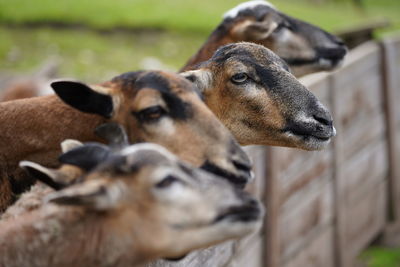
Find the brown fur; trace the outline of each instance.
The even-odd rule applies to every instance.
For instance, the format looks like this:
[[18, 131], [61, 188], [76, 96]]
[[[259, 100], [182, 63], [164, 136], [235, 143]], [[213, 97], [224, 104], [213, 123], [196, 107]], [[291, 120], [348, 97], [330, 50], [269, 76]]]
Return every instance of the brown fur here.
[[[196, 93], [193, 85], [185, 79], [175, 74], [163, 72], [144, 72], [121, 75], [99, 86], [91, 86], [96, 90], [111, 96], [114, 104], [114, 109], [111, 120], [119, 123], [127, 129], [130, 141], [135, 143], [144, 141], [157, 143], [166, 147], [181, 158], [197, 166], [210, 162], [230, 174], [248, 179], [250, 175], [250, 163], [248, 158], [226, 128], [222, 125], [200, 99]], [[95, 127], [109, 120], [100, 116], [82, 113], [62, 103], [56, 95], [22, 100], [5, 102], [0, 104], [0, 122], [3, 126], [0, 138], [0, 156], [5, 159], [1, 164], [1, 185], [5, 184], [0, 205], [0, 212], [11, 203], [15, 195], [27, 189], [34, 182], [16, 165], [22, 160], [31, 160], [50, 167], [57, 166], [57, 157], [60, 153], [59, 144], [68, 137], [82, 141], [94, 141], [98, 139], [93, 132]], [[172, 95], [185, 102], [192, 110], [191, 117], [186, 120], [162, 119], [168, 121], [167, 128], [158, 123], [141, 123], [131, 112], [138, 112], [144, 108], [141, 100], [151, 106], [157, 102], [161, 105], [165, 105], [164, 101], [154, 88], [135, 88], [135, 82], [147, 78], [162, 79], [167, 83]], [[247, 172], [236, 167], [236, 161], [249, 167]], [[73, 85], [71, 81], [71, 94], [74, 96]], [[11, 184], [14, 196], [10, 194]]]
[[16, 188], [13, 194], [17, 194], [25, 190], [33, 181], [18, 166], [19, 161], [24, 160], [34, 160], [48, 166], [57, 166], [56, 158], [60, 153], [59, 145], [64, 139], [69, 138], [79, 139], [85, 141], [94, 140], [98, 140], [93, 131], [94, 128], [106, 120], [99, 116], [82, 113], [66, 105], [56, 96], [47, 96], [6, 102], [0, 104], [0, 119], [2, 127], [0, 142], [0, 156], [5, 159], [1, 162], [1, 186], [6, 187], [8, 191], [1, 191], [2, 199], [0, 206], [0, 211], [9, 205], [12, 201], [14, 197], [9, 190], [12, 183]]
[[[206, 104], [233, 134], [241, 145], [269, 145], [294, 147], [309, 150], [314, 150], [324, 148], [335, 133], [332, 123], [332, 118], [328, 111], [309, 90], [302, 85], [288, 70], [283, 60], [263, 46], [250, 43], [237, 43], [220, 47], [212, 58], [198, 66], [196, 70], [188, 71], [180, 74], [194, 82], [202, 93]], [[234, 83], [235, 75], [245, 75], [246, 79], [241, 83]], [[292, 133], [292, 127], [303, 134], [297, 135]]]
[[[226, 181], [191, 167], [179, 161], [168, 152], [159, 147], [145, 145], [128, 154], [123, 162], [105, 163], [95, 170], [80, 184], [66, 188], [49, 196], [49, 200], [57, 204], [46, 203], [39, 210], [23, 214], [14, 218], [0, 221], [0, 266], [55, 266], [136, 266], [141, 263], [161, 257], [178, 257], [196, 249], [219, 243], [229, 239], [241, 237], [254, 231], [260, 226], [262, 212], [258, 202], [246, 193], [237, 191]], [[226, 219], [214, 220], [229, 211], [239, 208], [255, 214], [251, 221], [248, 216], [234, 220]], [[171, 175], [176, 179], [172, 184], [159, 184], [168, 180]]]
[[[227, 16], [211, 34], [207, 40], [194, 56], [193, 55], [180, 71], [185, 71], [195, 69], [196, 65], [211, 58], [214, 52], [220, 47], [227, 44], [239, 42], [250, 42], [262, 45], [270, 49], [279, 56], [288, 61], [289, 66], [297, 77], [310, 73], [326, 70], [330, 70], [338, 66], [346, 53], [346, 49], [341, 40], [317, 27], [284, 14], [274, 8], [260, 3], [259, 5], [242, 9], [235, 17]], [[320, 61], [323, 57], [325, 61]]]

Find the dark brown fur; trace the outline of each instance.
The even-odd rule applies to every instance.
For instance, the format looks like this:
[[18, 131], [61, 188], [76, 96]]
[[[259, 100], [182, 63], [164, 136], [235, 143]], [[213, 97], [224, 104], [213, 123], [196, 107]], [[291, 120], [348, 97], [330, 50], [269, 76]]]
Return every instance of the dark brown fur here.
[[[9, 205], [12, 201], [15, 195], [22, 192], [34, 182], [28, 177], [24, 171], [17, 166], [20, 160], [33, 160], [41, 163], [47, 166], [57, 166], [56, 160], [61, 151], [59, 147], [61, 142], [67, 138], [72, 138], [84, 141], [94, 140], [98, 140], [93, 131], [94, 128], [106, 120], [99, 116], [82, 113], [66, 105], [56, 96], [46, 96], [6, 102], [0, 104], [0, 119], [2, 127], [0, 142], [0, 156], [1, 160], [0, 185], [6, 191], [1, 191], [0, 211]], [[9, 191], [12, 190], [13, 194]]]
[[196, 65], [211, 58], [214, 52], [220, 47], [229, 43], [244, 42], [250, 42], [262, 45], [268, 48], [287, 61], [293, 72], [298, 77], [310, 73], [325, 70], [330, 70], [338, 66], [346, 53], [346, 48], [341, 40], [334, 36], [315, 26], [291, 17], [281, 12], [260, 0], [256, 6], [252, 1], [241, 3], [249, 6], [244, 6], [236, 14], [228, 15], [223, 20], [211, 34], [208, 39], [194, 56], [193, 55], [180, 71], [185, 71], [195, 69]]
[[[122, 74], [111, 81], [95, 86], [91, 89], [111, 98], [113, 105], [112, 113], [110, 118], [80, 112], [62, 103], [57, 96], [48, 96], [0, 103], [0, 122], [3, 126], [0, 138], [0, 156], [5, 159], [1, 164], [1, 183], [5, 189], [0, 207], [0, 212], [12, 202], [15, 195], [27, 189], [34, 182], [17, 166], [20, 160], [31, 160], [50, 167], [57, 165], [57, 157], [60, 153], [59, 144], [64, 140], [70, 138], [82, 141], [94, 141], [98, 139], [93, 133], [96, 126], [110, 120], [120, 123], [127, 129], [130, 141], [134, 143], [144, 141], [157, 143], [166, 147], [181, 158], [197, 166], [210, 162], [233, 175], [246, 179], [250, 179], [250, 163], [247, 156], [236, 142], [228, 131], [205, 105], [198, 96], [193, 84], [176, 74], [164, 72], [139, 72]], [[140, 122], [133, 114], [155, 105], [163, 106], [167, 114], [165, 119], [159, 122], [147, 123]], [[190, 106], [192, 112], [185, 115], [189, 116], [186, 120], [172, 117], [163, 94], [176, 98]], [[74, 99], [78, 92], [73, 90], [77, 83], [69, 82], [63, 90]], [[237, 168], [236, 162], [249, 167], [247, 171]], [[78, 91], [86, 86], [79, 83]], [[81, 100], [82, 96], [78, 95], [76, 100]], [[159, 79], [158, 83], [154, 83], [153, 79]], [[145, 82], [148, 76], [153, 78]]]
[[[262, 217], [262, 209], [259, 203], [248, 194], [237, 190], [226, 181], [179, 161], [170, 153], [161, 147], [153, 144], [144, 144], [129, 148], [130, 152], [113, 156], [124, 157], [121, 161], [107, 160], [91, 172], [78, 184], [70, 186], [47, 196], [47, 200], [53, 203], [43, 203], [39, 210], [22, 212], [18, 217], [0, 220], [0, 266], [14, 267], [25, 266], [39, 267], [83, 266], [87, 267], [114, 266], [137, 266], [143, 262], [162, 257], [179, 257], [193, 250], [213, 245], [230, 239], [243, 237], [257, 229], [260, 225]], [[173, 181], [168, 183], [171, 176]]]
[[[309, 90], [302, 85], [288, 70], [287, 64], [280, 58], [268, 49], [258, 44], [242, 42], [242, 43], [229, 44], [219, 48], [209, 60], [199, 65], [195, 70], [183, 72], [182, 75], [196, 84], [203, 95], [205, 103], [233, 134], [241, 145], [269, 145], [295, 147], [310, 150], [320, 149], [324, 147], [335, 133], [332, 124], [332, 118], [328, 111]], [[246, 77], [242, 82], [234, 82], [237, 75]]]

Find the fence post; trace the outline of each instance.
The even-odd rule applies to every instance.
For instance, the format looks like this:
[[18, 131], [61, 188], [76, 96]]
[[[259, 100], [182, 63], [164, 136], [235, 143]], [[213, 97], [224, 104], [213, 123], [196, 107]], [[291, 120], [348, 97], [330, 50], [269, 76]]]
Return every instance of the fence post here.
[[396, 90], [400, 90], [400, 83], [397, 75], [400, 67], [400, 62], [396, 62], [397, 57], [400, 55], [400, 39], [384, 39], [381, 44], [383, 56], [383, 82], [385, 106], [385, 115], [387, 130], [387, 139], [389, 166], [388, 189], [388, 204], [389, 224], [387, 225], [383, 239], [383, 243], [387, 245], [394, 245], [394, 243], [400, 244], [400, 169], [399, 163], [400, 161], [400, 151], [398, 151], [399, 144], [397, 138], [397, 121], [400, 114], [396, 114], [396, 105], [398, 105], [396, 97]]
[[279, 184], [277, 178], [277, 171], [275, 167], [276, 165], [274, 161], [277, 158], [273, 156], [275, 148], [273, 147], [266, 147], [266, 160], [265, 164], [267, 165], [266, 173], [265, 194], [264, 201], [267, 213], [265, 219], [265, 252], [266, 250], [264, 262], [266, 267], [280, 267], [280, 248], [279, 239], [280, 241], [279, 232], [280, 232], [279, 225], [279, 192], [280, 194]]
[[[340, 189], [344, 187], [339, 183], [343, 180], [342, 169], [341, 168], [343, 160], [342, 145], [343, 144], [341, 135], [341, 131], [342, 133], [340, 120], [335, 120], [335, 127], [337, 131], [337, 135], [333, 141], [333, 172], [334, 194], [334, 214], [335, 212], [334, 221], [334, 243], [335, 253], [334, 253], [336, 261], [334, 266], [341, 267], [346, 266], [345, 258], [342, 248], [345, 247], [345, 228], [345, 215], [343, 208], [345, 204], [344, 200], [340, 196]], [[335, 83], [335, 74], [333, 73], [329, 76], [330, 92], [330, 98], [332, 110], [332, 114], [334, 118], [339, 117], [337, 116], [340, 104], [340, 91], [337, 87]]]

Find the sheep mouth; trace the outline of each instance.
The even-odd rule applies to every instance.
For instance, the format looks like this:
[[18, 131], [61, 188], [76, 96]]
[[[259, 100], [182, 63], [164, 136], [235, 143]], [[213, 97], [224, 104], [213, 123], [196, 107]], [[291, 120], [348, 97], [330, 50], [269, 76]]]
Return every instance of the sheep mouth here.
[[293, 135], [300, 138], [305, 141], [312, 139], [322, 142], [326, 142], [330, 140], [332, 136], [331, 134], [320, 134], [319, 132], [313, 133], [306, 133], [301, 131], [291, 130], [287, 130], [286, 133], [290, 135]]
[[239, 170], [237, 174], [235, 174], [217, 166], [215, 164], [211, 163], [207, 160], [201, 167], [201, 169], [214, 174], [221, 178], [228, 180], [231, 183], [236, 187], [240, 188], [244, 188], [247, 183], [252, 179], [252, 175], [251, 170]]
[[319, 57], [315, 57], [313, 58], [308, 59], [294, 58], [293, 59], [287, 58], [283, 58], [283, 59], [289, 66], [293, 67], [312, 66], [320, 68], [322, 70], [330, 70], [337, 67], [341, 65], [343, 61], [343, 58], [331, 58]]
[[259, 206], [260, 205], [245, 205], [241, 206], [238, 206], [232, 207], [228, 209], [220, 214], [215, 218], [214, 223], [218, 223], [222, 221], [239, 222], [250, 222], [259, 220], [261, 216], [261, 210]]

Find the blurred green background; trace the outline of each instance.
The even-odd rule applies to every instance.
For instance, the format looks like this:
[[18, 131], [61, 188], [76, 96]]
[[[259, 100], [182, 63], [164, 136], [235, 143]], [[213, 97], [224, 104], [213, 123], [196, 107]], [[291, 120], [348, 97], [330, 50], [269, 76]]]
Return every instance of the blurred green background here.
[[[26, 72], [38, 67], [45, 60], [56, 57], [61, 60], [61, 75], [81, 79], [90, 82], [100, 82], [122, 72], [139, 69], [160, 68], [174, 70], [178, 69], [194, 54], [214, 28], [221, 22], [222, 14], [243, 1], [239, 0], [226, 0], [222, 1], [208, 0], [197, 1], [192, 0], [78, 0], [0, 0], [0, 71], [19, 71]], [[382, 33], [390, 32], [400, 29], [400, 0], [362, 0], [363, 8], [354, 4], [354, 0], [276, 0], [272, 3], [286, 13], [317, 25], [329, 31], [336, 31], [382, 19], [390, 19], [393, 25]]]
[[[89, 82], [103, 82], [122, 72], [133, 70], [155, 68], [178, 70], [197, 51], [210, 33], [222, 20], [222, 14], [243, 1], [239, 0], [170, 0], [166, 1], [160, 0], [0, 0], [0, 74], [9, 73], [28, 74], [39, 68], [44, 62], [55, 59], [61, 64], [60, 73], [61, 77], [71, 77]], [[320, 26], [328, 31], [335, 32], [384, 19], [390, 20], [391, 26], [377, 33], [377, 38], [400, 30], [400, 0], [273, 0], [273, 4], [285, 13]], [[382, 267], [400, 267], [400, 249], [394, 249], [373, 247], [360, 256], [361, 266]]]

